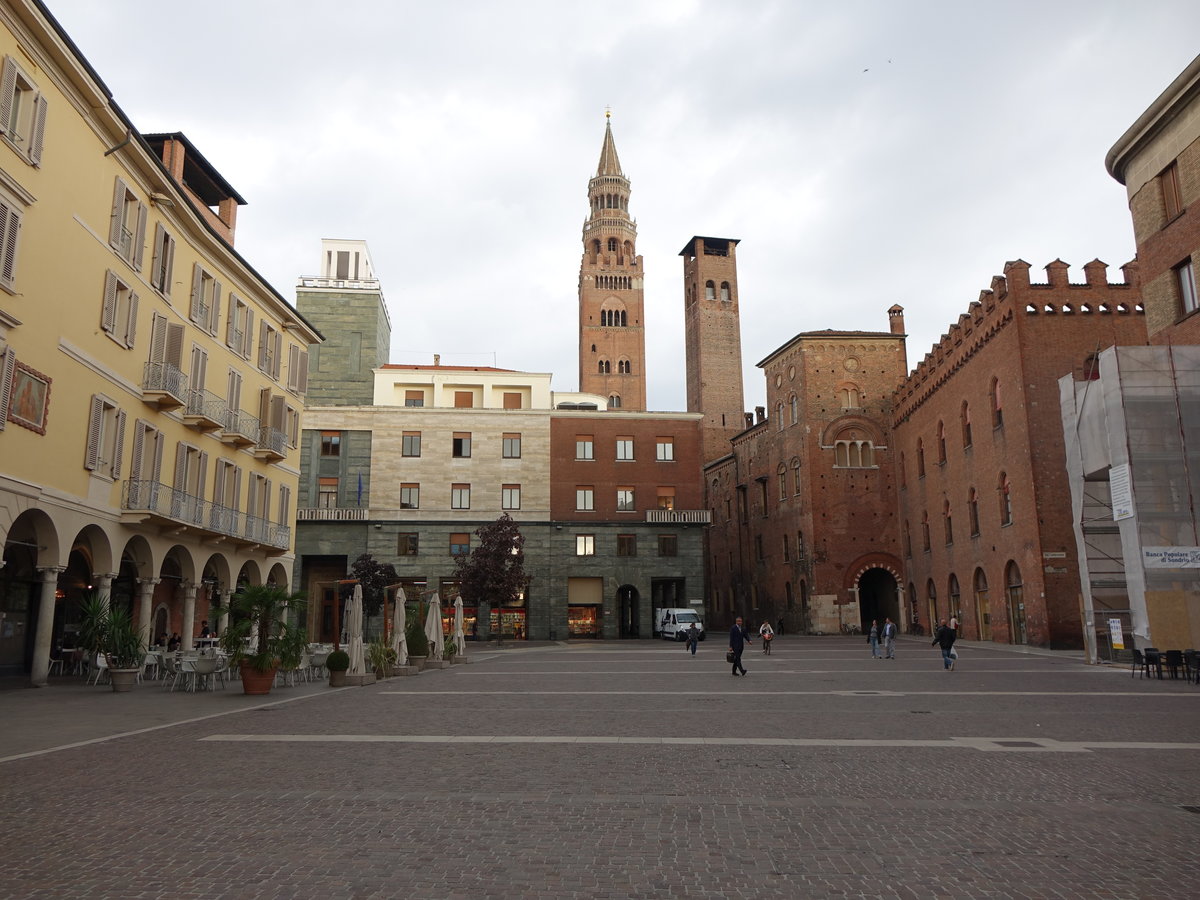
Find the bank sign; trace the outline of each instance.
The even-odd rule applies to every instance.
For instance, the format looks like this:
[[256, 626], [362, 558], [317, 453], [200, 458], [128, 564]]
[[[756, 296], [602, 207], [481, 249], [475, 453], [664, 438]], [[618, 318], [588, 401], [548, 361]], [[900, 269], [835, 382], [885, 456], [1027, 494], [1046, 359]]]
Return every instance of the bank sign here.
[[1164, 569], [1185, 569], [1200, 568], [1200, 547], [1143, 547], [1143, 561], [1145, 568]]

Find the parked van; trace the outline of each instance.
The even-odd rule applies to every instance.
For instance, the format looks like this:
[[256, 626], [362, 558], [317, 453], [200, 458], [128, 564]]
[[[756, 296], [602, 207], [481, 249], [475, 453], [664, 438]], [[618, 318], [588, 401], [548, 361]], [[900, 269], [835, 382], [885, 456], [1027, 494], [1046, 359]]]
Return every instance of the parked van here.
[[664, 608], [657, 611], [657, 623], [659, 632], [664, 639], [682, 641], [687, 639], [687, 633], [692, 623], [695, 623], [699, 632], [699, 640], [705, 640], [704, 625], [697, 611], [692, 608]]

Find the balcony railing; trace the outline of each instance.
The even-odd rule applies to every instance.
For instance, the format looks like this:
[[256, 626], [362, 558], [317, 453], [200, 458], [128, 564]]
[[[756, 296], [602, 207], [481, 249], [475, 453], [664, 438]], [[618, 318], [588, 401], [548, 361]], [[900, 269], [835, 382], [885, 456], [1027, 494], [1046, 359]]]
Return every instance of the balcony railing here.
[[301, 508], [297, 511], [297, 521], [366, 521], [368, 517], [368, 509], [364, 508]]
[[286, 456], [287, 437], [286, 433], [262, 424], [259, 430], [258, 444], [255, 450], [255, 455], [260, 456], [282, 458]]
[[164, 362], [149, 362], [145, 364], [142, 388], [144, 401], [155, 404], [161, 408], [173, 408], [184, 405], [187, 398], [187, 377], [174, 365]]
[[222, 441], [241, 446], [247, 446], [257, 442], [260, 430], [260, 422], [257, 417], [241, 410], [227, 408], [223, 425]]
[[200, 531], [284, 550], [290, 545], [291, 530], [289, 526], [241, 513], [235, 509], [211, 502], [158, 482], [142, 480], [128, 480], [123, 485], [122, 509], [132, 512], [144, 512], [168, 524], [190, 526]]
[[646, 522], [661, 524], [709, 524], [711, 520], [711, 510], [648, 509], [646, 513]]
[[198, 389], [193, 389], [188, 392], [187, 404], [184, 415], [185, 423], [206, 430], [212, 430], [223, 427], [227, 417], [228, 408], [225, 400], [210, 391]]

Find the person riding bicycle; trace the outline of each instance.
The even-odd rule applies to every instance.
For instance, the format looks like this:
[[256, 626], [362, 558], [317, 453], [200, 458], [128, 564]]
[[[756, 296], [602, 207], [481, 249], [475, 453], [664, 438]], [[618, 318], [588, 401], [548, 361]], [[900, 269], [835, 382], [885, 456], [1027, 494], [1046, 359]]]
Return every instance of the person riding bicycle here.
[[770, 654], [770, 643], [773, 639], [774, 635], [774, 631], [768, 621], [764, 621], [761, 625], [759, 631], [763, 646], [763, 653]]

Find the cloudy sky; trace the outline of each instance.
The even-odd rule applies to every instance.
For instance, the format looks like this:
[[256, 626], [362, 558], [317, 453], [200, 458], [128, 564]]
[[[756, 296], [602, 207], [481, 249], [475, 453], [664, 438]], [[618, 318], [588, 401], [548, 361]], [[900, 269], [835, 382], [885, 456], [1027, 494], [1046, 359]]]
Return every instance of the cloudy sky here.
[[367, 239], [393, 316], [392, 361], [474, 364], [553, 372], [556, 390], [577, 387], [577, 282], [588, 178], [595, 172], [609, 105], [645, 266], [649, 407], [685, 408], [681, 249], [692, 234], [737, 238], [747, 407], [762, 403], [763, 379], [755, 363], [796, 332], [826, 328], [886, 331], [889, 305], [905, 306], [911, 367], [1003, 267], [1018, 256], [1040, 269], [1060, 257], [1082, 282], [1082, 264], [1100, 257], [1115, 281], [1135, 251], [1124, 191], [1103, 169], [1107, 149], [1200, 50], [1200, 4], [1196, 0], [979, 2], [972, 0], [793, 2], [654, 0], [616, 5], [552, 0], [410, 2], [406, 0], [215, 0], [192, 5], [148, 0], [46, 0], [140, 131], [183, 131], [248, 201], [238, 220], [238, 248], [284, 296], [293, 297], [296, 277], [317, 274], [321, 237]]

